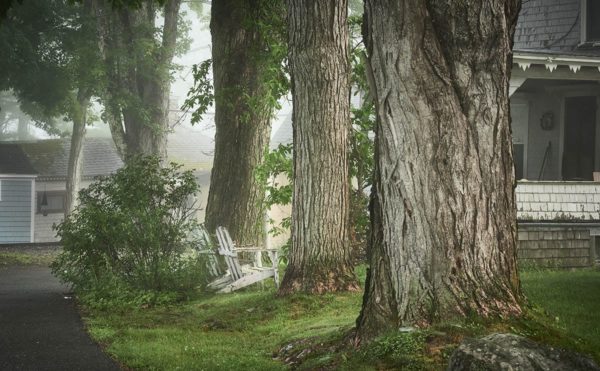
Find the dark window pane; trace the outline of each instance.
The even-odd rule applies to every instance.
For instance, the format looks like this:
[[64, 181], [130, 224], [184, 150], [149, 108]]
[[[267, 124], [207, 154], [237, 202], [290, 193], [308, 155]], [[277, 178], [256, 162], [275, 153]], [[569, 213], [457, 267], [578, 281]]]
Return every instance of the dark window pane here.
[[600, 41], [600, 0], [588, 0], [587, 3], [587, 41]]
[[513, 155], [515, 167], [515, 172], [516, 178], [517, 180], [525, 178], [524, 177], [524, 144], [513, 144]]

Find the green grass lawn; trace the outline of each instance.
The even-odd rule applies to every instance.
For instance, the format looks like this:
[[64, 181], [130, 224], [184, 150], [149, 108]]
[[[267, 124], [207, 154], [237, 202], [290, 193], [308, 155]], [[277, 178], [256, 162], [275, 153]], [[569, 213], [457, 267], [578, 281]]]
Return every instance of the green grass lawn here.
[[181, 369], [185, 370], [200, 369], [210, 370], [223, 369], [277, 370], [286, 368], [281, 362], [272, 359], [280, 345], [309, 337], [340, 337], [350, 328], [360, 309], [360, 296], [355, 294], [313, 296], [299, 295], [284, 299], [274, 297], [273, 290], [267, 290], [215, 296], [202, 300], [176, 306], [123, 312], [88, 312], [87, 321], [92, 336], [101, 343], [107, 344], [107, 351], [128, 367], [144, 369]]
[[[209, 296], [169, 306], [142, 308], [83, 309], [88, 328], [93, 337], [104, 346], [107, 352], [128, 368], [156, 370], [271, 370], [288, 369], [291, 362], [306, 370], [321, 367], [354, 370], [399, 369], [443, 369], [448, 355], [463, 336], [478, 336], [490, 332], [514, 332], [539, 341], [589, 354], [600, 362], [600, 269], [564, 270], [540, 270], [530, 269], [521, 273], [522, 287], [529, 301], [527, 313], [522, 319], [490, 322], [473, 321], [461, 323], [445, 323], [427, 332], [412, 334], [391, 334], [363, 350], [356, 350], [348, 344], [348, 336], [360, 311], [362, 293], [354, 293], [317, 296], [299, 295], [283, 298], [276, 297], [271, 283], [264, 288], [245, 290], [231, 294]], [[56, 255], [56, 251], [34, 252], [5, 252], [0, 252], [0, 267], [8, 265], [49, 265]], [[364, 279], [364, 268], [358, 274]]]
[[59, 251], [50, 251], [32, 252], [22, 252], [4, 251], [0, 251], [0, 267], [10, 265], [30, 265], [49, 266], [56, 257]]
[[556, 324], [567, 333], [580, 340], [582, 344], [594, 351], [596, 359], [600, 359], [600, 270], [583, 269], [570, 271], [558, 270], [544, 270], [522, 272], [521, 277], [523, 289], [532, 304], [544, 309], [551, 318], [555, 319]]
[[[324, 365], [330, 368], [355, 370], [396, 369], [402, 365], [403, 369], [442, 369], [456, 341], [465, 336], [478, 336], [490, 331], [511, 331], [552, 344], [569, 347], [592, 355], [600, 361], [600, 319], [598, 313], [600, 302], [600, 272], [596, 270], [574, 271], [530, 271], [522, 274], [523, 288], [530, 300], [531, 308], [523, 319], [489, 323], [445, 324], [422, 335], [393, 335], [364, 350], [357, 350], [343, 343], [359, 313], [362, 297], [361, 293], [317, 296], [297, 295], [285, 298], [275, 297], [273, 288], [252, 290], [194, 300], [174, 306], [127, 310], [86, 310], [85, 316], [90, 332], [97, 341], [104, 345], [107, 352], [129, 368], [156, 370], [274, 370], [290, 368], [279, 359], [273, 359], [281, 349], [287, 346], [288, 350], [282, 358], [302, 359], [301, 369], [313, 369]], [[418, 353], [420, 348], [424, 354], [406, 358], [406, 352]]]

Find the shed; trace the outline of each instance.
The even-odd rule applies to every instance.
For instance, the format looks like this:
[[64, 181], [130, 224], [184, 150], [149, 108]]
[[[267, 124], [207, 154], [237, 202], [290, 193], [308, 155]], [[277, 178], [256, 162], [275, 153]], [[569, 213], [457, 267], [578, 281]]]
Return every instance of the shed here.
[[35, 209], [35, 186], [36, 172], [30, 164], [25, 154], [18, 145], [5, 145], [0, 148], [0, 243], [29, 243], [34, 241]]

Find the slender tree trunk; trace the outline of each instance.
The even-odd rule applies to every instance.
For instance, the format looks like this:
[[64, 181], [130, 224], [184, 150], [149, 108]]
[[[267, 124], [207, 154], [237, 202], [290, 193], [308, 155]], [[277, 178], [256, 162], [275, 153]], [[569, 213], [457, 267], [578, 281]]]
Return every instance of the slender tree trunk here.
[[264, 239], [262, 203], [264, 199], [264, 189], [254, 176], [254, 170], [262, 163], [265, 151], [268, 146], [271, 127], [272, 107], [263, 104], [253, 105], [250, 100], [266, 95], [264, 68], [258, 53], [267, 48], [256, 25], [261, 3], [251, 0], [221, 0], [213, 3], [211, 7], [211, 31], [213, 47], [213, 68], [215, 99], [215, 153], [206, 213], [206, 227], [213, 232], [218, 225], [227, 227], [236, 241], [242, 244], [261, 244]]
[[[177, 22], [181, 0], [166, 0], [164, 7], [164, 22], [162, 30], [162, 40], [155, 40], [155, 24], [158, 8], [155, 2], [145, 2], [137, 9], [126, 7], [116, 10], [108, 1], [97, 0], [93, 6], [96, 14], [100, 50], [107, 68], [108, 86], [107, 91], [103, 94], [109, 123], [117, 147], [125, 159], [138, 155], [157, 155], [166, 159], [167, 135], [169, 130], [168, 117], [170, 86], [170, 70], [176, 47], [177, 33]], [[141, 43], [147, 43], [147, 47], [142, 48]]]
[[294, 147], [294, 184], [292, 210], [292, 245], [290, 250], [289, 263], [280, 290], [281, 295], [298, 291], [320, 293], [332, 291], [357, 290], [358, 286], [351, 261], [351, 247], [349, 241], [349, 192], [347, 150], [350, 119], [349, 103], [347, 96], [349, 81], [347, 1], [288, 0], [289, 59], [292, 79]]
[[367, 47], [374, 88], [377, 115], [376, 142], [376, 175], [371, 216], [370, 267], [361, 315], [358, 320], [358, 341], [368, 339], [390, 329], [406, 326], [424, 326], [446, 319], [474, 314], [484, 316], [520, 314], [521, 291], [516, 266], [516, 214], [514, 190], [515, 183], [511, 149], [508, 86], [511, 63], [510, 53], [514, 28], [520, 4], [519, 0], [494, 0], [483, 2], [467, 2], [455, 0], [397, 1], [367, 0], [365, 6]]
[[21, 114], [18, 118], [18, 135], [17, 135], [19, 140], [25, 140], [29, 139], [29, 121], [27, 117]]
[[83, 152], [84, 140], [86, 129], [86, 123], [87, 111], [90, 98], [89, 94], [85, 90], [80, 90], [77, 96], [77, 103], [72, 112], [73, 128], [71, 138], [71, 143], [68, 164], [66, 188], [65, 216], [69, 215], [77, 205], [77, 197], [82, 177], [83, 163]]
[[104, 118], [108, 125], [114, 142], [119, 155], [122, 160], [126, 160], [127, 148], [125, 137], [125, 129], [123, 123], [121, 108], [117, 97], [119, 92], [123, 90], [118, 65], [118, 54], [114, 52], [119, 49], [119, 38], [114, 36], [118, 34], [115, 30], [118, 22], [112, 20], [115, 16], [111, 9], [104, 0], [87, 0], [95, 21], [99, 51], [105, 65], [106, 81], [107, 87], [103, 90], [100, 93], [104, 107]]

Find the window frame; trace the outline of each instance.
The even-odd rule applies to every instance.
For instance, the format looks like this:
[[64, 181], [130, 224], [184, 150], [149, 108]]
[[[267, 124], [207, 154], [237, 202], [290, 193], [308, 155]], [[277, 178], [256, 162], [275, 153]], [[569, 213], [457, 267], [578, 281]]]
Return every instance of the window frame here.
[[600, 45], [600, 35], [598, 35], [597, 39], [590, 40], [589, 35], [589, 29], [588, 25], [589, 25], [588, 19], [589, 11], [588, 13], [590, 1], [598, 1], [596, 0], [581, 0], [580, 19], [580, 26], [581, 24], [580, 33], [580, 39], [581, 45]]
[[[36, 191], [36, 214], [43, 215], [47, 214], [51, 214], [64, 213], [65, 209], [66, 197], [66, 191], [56, 190], [58, 191]], [[56, 196], [62, 196], [62, 209], [54, 208], [48, 208], [44, 210], [41, 209], [41, 201], [45, 192], [47, 197]]]

